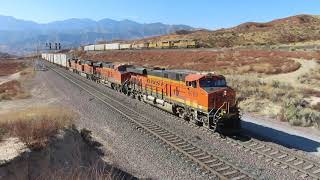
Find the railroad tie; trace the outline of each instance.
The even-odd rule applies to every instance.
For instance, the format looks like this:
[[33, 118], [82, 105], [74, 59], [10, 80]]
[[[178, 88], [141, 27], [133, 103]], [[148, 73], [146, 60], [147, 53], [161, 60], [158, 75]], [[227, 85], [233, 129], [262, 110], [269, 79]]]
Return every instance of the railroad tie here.
[[296, 166], [301, 164], [305, 161], [299, 161], [293, 164]]
[[258, 145], [257, 143], [253, 143], [248, 146], [252, 147]]
[[245, 175], [240, 175], [242, 176], [235, 177], [230, 180], [238, 180], [248, 177]]
[[228, 176], [234, 174], [238, 172], [237, 170], [232, 170], [234, 171], [231, 171], [223, 173], [224, 176]]
[[316, 174], [320, 173], [320, 169], [318, 169], [316, 170], [311, 173]]
[[260, 145], [262, 146], [259, 146], [253, 149], [257, 150], [261, 149], [266, 146], [264, 145]]
[[269, 148], [262, 150], [264, 152], [270, 151], [272, 148], [269, 147]]
[[197, 152], [201, 152], [201, 150], [196, 148], [196, 149], [189, 151], [184, 150], [189, 154], [192, 154]]
[[288, 156], [287, 154], [284, 154], [279, 156], [276, 158], [281, 159]]
[[279, 151], [275, 151], [271, 153], [270, 154], [270, 155], [274, 155], [279, 153]]
[[309, 176], [307, 174], [303, 174], [298, 177], [300, 177], [304, 179], [305, 178]]
[[181, 140], [181, 138], [175, 136], [175, 137], [165, 139], [167, 140], [171, 142], [171, 143], [180, 142]]
[[225, 163], [219, 162], [214, 164], [211, 164], [209, 167], [213, 168], [214, 167], [223, 165]]
[[305, 170], [311, 169], [311, 168], [315, 166], [312, 164], [310, 164], [310, 165], [303, 168]]
[[161, 136], [163, 137], [167, 140], [173, 140], [177, 138], [178, 137], [172, 134], [167, 134], [169, 135], [165, 135]]
[[205, 156], [197, 159], [200, 160], [201, 160], [201, 161], [205, 159], [211, 158], [213, 156], [210, 155], [206, 155], [208, 156]]
[[204, 164], [208, 165], [218, 160], [216, 159], [211, 159], [209, 160], [204, 162]]
[[182, 147], [180, 148], [184, 148], [186, 145], [187, 147], [191, 146], [184, 141], [181, 142], [176, 144], [176, 145]]
[[294, 157], [292, 158], [291, 158], [285, 161], [287, 162], [291, 162], [297, 159]]
[[190, 146], [190, 145], [185, 148], [187, 149], [182, 149], [187, 152], [191, 150], [194, 150], [196, 148], [194, 146]]
[[[196, 153], [193, 155], [192, 156], [197, 158], [207, 155], [205, 152], [201, 152], [203, 153], [197, 154]], [[189, 152], [189, 154], [190, 154], [190, 153]]]
[[230, 167], [231, 166], [227, 166], [220, 168], [216, 169], [216, 171], [219, 171], [217, 172], [222, 171], [229, 169]]

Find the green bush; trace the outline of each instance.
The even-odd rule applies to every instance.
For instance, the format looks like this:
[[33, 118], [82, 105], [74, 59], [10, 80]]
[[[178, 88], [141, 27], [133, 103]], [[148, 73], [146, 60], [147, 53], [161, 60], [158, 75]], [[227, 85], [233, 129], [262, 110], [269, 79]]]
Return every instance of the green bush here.
[[5, 129], [1, 128], [0, 129], [0, 141], [1, 141], [3, 137], [6, 133]]
[[306, 127], [307, 126], [313, 126], [320, 127], [320, 112], [318, 112], [310, 108], [306, 107], [305, 108], [304, 102], [302, 98], [291, 98], [284, 101], [284, 104], [280, 113], [278, 117], [282, 121], [286, 121], [290, 123], [291, 125], [296, 126], [302, 126]]

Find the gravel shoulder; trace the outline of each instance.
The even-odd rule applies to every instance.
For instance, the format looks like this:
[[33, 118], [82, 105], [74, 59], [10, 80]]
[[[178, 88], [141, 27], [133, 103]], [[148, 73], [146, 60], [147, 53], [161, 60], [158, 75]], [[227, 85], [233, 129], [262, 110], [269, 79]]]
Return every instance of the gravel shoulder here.
[[266, 140], [272, 141], [283, 145], [288, 147], [307, 152], [308, 153], [320, 156], [320, 133], [319, 129], [313, 128], [298, 127], [292, 126], [285, 122], [281, 122], [277, 120], [265, 117], [260, 117], [248, 114], [245, 114], [242, 119], [242, 127], [247, 131]]

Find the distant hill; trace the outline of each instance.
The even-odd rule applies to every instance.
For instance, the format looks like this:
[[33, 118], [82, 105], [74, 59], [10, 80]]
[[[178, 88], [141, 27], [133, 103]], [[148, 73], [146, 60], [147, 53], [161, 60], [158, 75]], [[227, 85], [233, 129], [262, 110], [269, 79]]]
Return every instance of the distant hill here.
[[299, 15], [275, 20], [266, 23], [248, 22], [232, 28], [215, 30], [215, 31], [202, 30], [192, 31], [179, 31], [173, 34], [149, 38], [147, 40], [159, 39], [188, 38], [197, 39], [203, 47], [225, 47], [248, 46], [274, 45], [279, 44], [283, 44], [303, 42], [320, 40], [320, 16], [308, 15]]
[[70, 19], [62, 21], [57, 21], [45, 24], [41, 24], [31, 21], [20, 20], [13, 17], [0, 15], [0, 51], [13, 52], [23, 52], [34, 51], [37, 43], [43, 45], [48, 41], [55, 42], [61, 42], [64, 47], [76, 47], [82, 44], [94, 43], [100, 40], [136, 39], [141, 38], [172, 33], [178, 30], [192, 30], [192, 27], [185, 25], [170, 25], [159, 23], [155, 23], [143, 24], [128, 20], [117, 21], [110, 19], [103, 19], [98, 21], [94, 21], [89, 19]]
[[0, 52], [0, 59], [12, 58], [16, 56], [11, 55], [7, 53], [4, 53]]

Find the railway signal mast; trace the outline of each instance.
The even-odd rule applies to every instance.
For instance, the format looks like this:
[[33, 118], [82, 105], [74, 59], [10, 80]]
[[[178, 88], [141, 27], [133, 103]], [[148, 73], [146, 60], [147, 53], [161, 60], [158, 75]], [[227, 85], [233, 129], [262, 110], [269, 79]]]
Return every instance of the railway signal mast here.
[[62, 45], [61, 44], [60, 42], [50, 43], [52, 42], [46, 42], [45, 47], [49, 49], [50, 50], [57, 50], [55, 51], [60, 50], [61, 50]]

